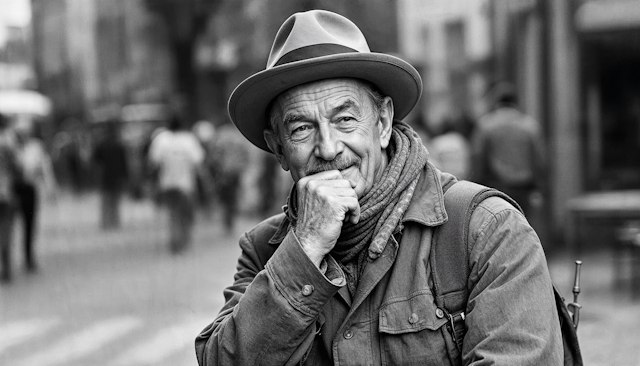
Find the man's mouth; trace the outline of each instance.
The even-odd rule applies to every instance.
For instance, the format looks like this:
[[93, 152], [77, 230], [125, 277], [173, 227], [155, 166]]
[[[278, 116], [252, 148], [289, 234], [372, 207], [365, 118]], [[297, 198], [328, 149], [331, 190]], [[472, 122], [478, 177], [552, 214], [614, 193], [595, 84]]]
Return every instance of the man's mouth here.
[[324, 162], [316, 165], [307, 170], [305, 174], [310, 175], [331, 170], [337, 170], [342, 173], [347, 171], [353, 168], [357, 168], [360, 162], [354, 159], [345, 161], [337, 162]]
[[340, 169], [339, 170], [342, 175], [343, 174], [345, 173], [352, 168], [356, 166], [353, 165], [351, 165], [344, 168]]

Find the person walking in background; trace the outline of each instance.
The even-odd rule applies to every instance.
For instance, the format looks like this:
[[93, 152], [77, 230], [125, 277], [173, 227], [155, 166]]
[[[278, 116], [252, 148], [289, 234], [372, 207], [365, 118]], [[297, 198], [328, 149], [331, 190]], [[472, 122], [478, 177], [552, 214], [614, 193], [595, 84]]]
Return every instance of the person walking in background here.
[[15, 188], [18, 204], [18, 214], [23, 223], [23, 243], [25, 264], [27, 271], [34, 273], [37, 269], [37, 263], [35, 258], [34, 239], [38, 214], [40, 205], [39, 200], [42, 192], [50, 200], [54, 198], [57, 190], [57, 185], [50, 156], [47, 152], [41, 139], [37, 137], [34, 122], [29, 119], [18, 120], [15, 129], [17, 140], [17, 157], [22, 170], [21, 178], [16, 183]]
[[101, 226], [103, 230], [119, 229], [121, 225], [121, 218], [120, 209], [123, 193], [127, 185], [129, 176], [127, 155], [125, 147], [120, 139], [119, 132], [119, 121], [115, 120], [106, 122], [105, 129], [105, 134], [94, 150], [92, 158], [99, 172], [99, 183], [101, 195]]
[[211, 217], [213, 213], [213, 209], [215, 198], [215, 182], [213, 178], [215, 171], [215, 145], [216, 127], [210, 121], [204, 120], [200, 120], [195, 123], [191, 129], [204, 149], [205, 155], [203, 166], [201, 170], [201, 174], [197, 175], [197, 196], [199, 205], [207, 218]]
[[14, 220], [16, 199], [15, 194], [15, 184], [20, 179], [21, 171], [17, 157], [17, 144], [15, 136], [9, 127], [9, 120], [7, 116], [0, 114], [0, 258], [1, 262], [0, 283], [7, 283], [11, 281], [12, 275], [11, 243], [13, 235], [13, 224]]
[[488, 96], [493, 108], [490, 112], [479, 119], [472, 140], [473, 181], [501, 190], [517, 201], [528, 216], [531, 212], [532, 207], [531, 202], [543, 191], [545, 175], [545, 160], [543, 140], [538, 122], [518, 109], [517, 105], [518, 101], [515, 88], [511, 83], [500, 82], [490, 89]]
[[195, 218], [194, 198], [197, 192], [197, 177], [201, 172], [205, 155], [204, 149], [194, 134], [185, 128], [177, 115], [170, 120], [167, 130], [159, 133], [153, 140], [149, 148], [149, 156], [150, 162], [158, 171], [158, 187], [161, 197], [161, 202], [167, 209], [169, 216], [169, 247], [172, 253], [179, 253], [186, 249], [190, 242]]
[[152, 143], [158, 135], [168, 130], [166, 126], [159, 126], [152, 131], [144, 145], [143, 150], [143, 172], [149, 193], [155, 205], [160, 205], [161, 201], [158, 180], [159, 180], [157, 167], [150, 161], [150, 148]]
[[221, 206], [223, 223], [227, 233], [233, 232], [239, 209], [238, 195], [242, 180], [242, 175], [249, 162], [249, 153], [243, 138], [239, 131], [230, 123], [226, 123], [218, 128], [214, 146], [215, 172], [215, 179], [218, 198]]

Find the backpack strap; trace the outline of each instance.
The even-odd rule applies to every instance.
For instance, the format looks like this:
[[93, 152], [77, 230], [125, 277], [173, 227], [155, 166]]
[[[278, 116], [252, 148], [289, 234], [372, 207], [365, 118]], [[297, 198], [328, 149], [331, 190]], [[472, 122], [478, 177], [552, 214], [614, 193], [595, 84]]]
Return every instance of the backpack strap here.
[[[448, 221], [435, 229], [430, 254], [430, 262], [436, 305], [443, 310], [449, 319], [448, 327], [460, 351], [462, 347], [462, 341], [466, 332], [464, 324], [465, 313], [468, 297], [469, 257], [469, 247], [468, 240], [470, 220], [473, 212], [484, 199], [495, 196], [505, 199], [520, 211], [520, 207], [515, 201], [505, 194], [497, 190], [468, 181], [458, 181], [443, 187], [445, 191], [444, 200]], [[461, 257], [465, 259], [461, 264]]]

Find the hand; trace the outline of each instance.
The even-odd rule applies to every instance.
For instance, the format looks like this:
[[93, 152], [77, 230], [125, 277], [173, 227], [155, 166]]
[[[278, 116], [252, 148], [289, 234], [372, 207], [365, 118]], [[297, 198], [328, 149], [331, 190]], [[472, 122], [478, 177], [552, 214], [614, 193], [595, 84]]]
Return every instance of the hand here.
[[355, 184], [344, 178], [338, 170], [330, 170], [307, 176], [299, 180], [296, 185], [298, 197], [298, 217], [295, 232], [305, 252], [318, 268], [324, 256], [332, 250], [336, 243], [341, 231], [343, 223], [346, 219], [355, 224], [359, 221], [360, 209], [357, 196], [353, 188]]

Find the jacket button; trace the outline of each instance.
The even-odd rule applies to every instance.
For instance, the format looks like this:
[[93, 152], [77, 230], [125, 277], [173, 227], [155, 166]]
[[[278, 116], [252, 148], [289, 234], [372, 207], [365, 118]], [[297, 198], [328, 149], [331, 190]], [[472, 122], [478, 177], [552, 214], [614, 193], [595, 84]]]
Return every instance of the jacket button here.
[[311, 285], [304, 285], [301, 292], [304, 296], [308, 296], [311, 295], [314, 290], [314, 287]]
[[345, 339], [351, 339], [353, 337], [353, 333], [352, 330], [346, 330], [343, 335]]
[[415, 324], [419, 319], [418, 315], [416, 313], [412, 313], [408, 320], [410, 324]]
[[442, 318], [444, 317], [444, 313], [442, 309], [438, 308], [437, 307], [435, 314], [436, 312], [436, 316], [441, 319]]

